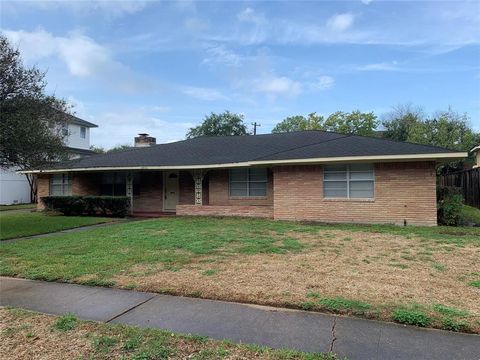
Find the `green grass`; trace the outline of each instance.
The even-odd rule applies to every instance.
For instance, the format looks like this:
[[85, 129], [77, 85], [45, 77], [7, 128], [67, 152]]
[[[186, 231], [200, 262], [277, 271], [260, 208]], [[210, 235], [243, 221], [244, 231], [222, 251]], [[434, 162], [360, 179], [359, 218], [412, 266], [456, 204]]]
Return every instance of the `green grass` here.
[[468, 285], [473, 287], [480, 288], [480, 280], [474, 280], [476, 281], [472, 281], [468, 283]]
[[315, 292], [309, 292], [306, 296], [307, 298], [314, 299], [309, 301], [300, 303], [300, 307], [305, 310], [319, 309], [325, 309], [334, 312], [346, 312], [351, 313], [357, 315], [361, 315], [371, 309], [371, 305], [365, 302], [343, 298], [344, 297], [321, 297], [321, 295]]
[[58, 318], [54, 326], [56, 330], [65, 331], [69, 331], [74, 330], [77, 324], [77, 319], [75, 315], [71, 314], [66, 314]]
[[393, 313], [392, 317], [394, 321], [404, 324], [417, 326], [421, 327], [425, 327], [429, 325], [431, 321], [429, 316], [423, 312], [419, 310], [400, 309], [396, 309]]
[[15, 204], [13, 205], [0, 205], [0, 212], [4, 211], [19, 210], [30, 209], [34, 209], [36, 208], [36, 204]]
[[224, 255], [297, 252], [305, 246], [285, 235], [286, 231], [301, 229], [316, 232], [318, 228], [293, 223], [256, 220], [234, 219], [191, 218], [172, 218], [147, 220], [113, 225], [75, 233], [67, 233], [53, 237], [44, 237], [42, 241], [28, 240], [3, 245], [0, 250], [0, 275], [17, 275], [32, 279], [55, 280], [68, 281], [80, 276], [91, 275], [92, 280], [88, 280], [90, 285], [113, 285], [107, 280], [121, 271], [137, 264], [155, 264], [162, 263], [168, 267], [180, 268], [184, 264], [199, 256], [220, 254]]
[[451, 316], [458, 316], [462, 317], [464, 316], [468, 316], [469, 314], [467, 311], [454, 308], [455, 307], [450, 307], [440, 304], [433, 304], [433, 309], [437, 312], [444, 315]]
[[[45, 357], [49, 357], [49, 351], [59, 347], [60, 343], [71, 344], [73, 351], [81, 352], [81, 359], [127, 359], [134, 360], [179, 358], [200, 360], [234, 359], [295, 360], [334, 360], [338, 358], [332, 353], [308, 353], [287, 349], [273, 349], [257, 345], [241, 344], [236, 344], [230, 341], [212, 340], [203, 336], [178, 334], [159, 329], [143, 328], [119, 324], [109, 324], [78, 320], [75, 327], [69, 331], [68, 337], [51, 335], [39, 342], [32, 342], [28, 345], [34, 353], [40, 353]], [[51, 321], [51, 316], [41, 315], [33, 312], [17, 309], [0, 309], [0, 314], [9, 317], [10, 322], [15, 323], [15, 327], [9, 328], [0, 333], [0, 342], [6, 346], [11, 353], [15, 353], [15, 344], [27, 337], [34, 337], [38, 334], [44, 334], [47, 322]], [[75, 349], [75, 344], [82, 343], [85, 338], [90, 339], [90, 346], [84, 346], [80, 349]], [[60, 354], [56, 352], [56, 357], [61, 356], [71, 358], [72, 354]], [[55, 323], [60, 322], [61, 317], [56, 319]], [[27, 332], [26, 324], [29, 324]]]
[[461, 217], [464, 222], [473, 223], [479, 225], [480, 225], [480, 209], [475, 208], [467, 205], [463, 205], [461, 212]]
[[0, 240], [4, 240], [12, 238], [22, 237], [53, 232], [88, 225], [110, 221], [112, 219], [96, 217], [71, 217], [56, 215], [51, 215], [39, 212], [2, 212], [0, 215]]

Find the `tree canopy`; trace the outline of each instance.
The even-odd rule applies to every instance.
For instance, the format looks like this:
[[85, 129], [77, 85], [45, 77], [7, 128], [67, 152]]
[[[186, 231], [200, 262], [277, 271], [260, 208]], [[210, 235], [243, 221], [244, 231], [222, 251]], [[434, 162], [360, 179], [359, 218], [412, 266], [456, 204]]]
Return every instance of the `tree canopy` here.
[[247, 127], [244, 121], [244, 116], [240, 114], [237, 114], [226, 111], [225, 112], [218, 114], [212, 112], [210, 115], [206, 116], [201, 124], [193, 128], [190, 128], [186, 135], [187, 138], [193, 138], [203, 136], [224, 136], [247, 135]]
[[[64, 146], [64, 135], [62, 127], [66, 120], [66, 114], [69, 109], [65, 101], [46, 94], [45, 89], [46, 84], [45, 73], [34, 66], [29, 68], [24, 65], [18, 49], [11, 46], [6, 38], [0, 34], [0, 111], [1, 115], [0, 128], [0, 168], [14, 168], [18, 170], [27, 170], [42, 167], [52, 162], [57, 161], [67, 155]], [[27, 175], [32, 191], [32, 198], [35, 198], [35, 186], [33, 177]]]
[[330, 131], [347, 134], [368, 135], [373, 135], [378, 124], [377, 118], [373, 112], [363, 113], [358, 110], [356, 110], [349, 113], [340, 111], [333, 113], [326, 118], [323, 116], [315, 113], [311, 113], [306, 117], [302, 115], [299, 115], [288, 117], [276, 125], [272, 131], [274, 133], [311, 130], [317, 130]]
[[395, 108], [392, 112], [386, 115], [383, 124], [385, 130], [384, 137], [395, 140], [442, 147], [454, 150], [464, 151], [468, 151], [480, 143], [480, 133], [475, 132], [470, 125], [468, 115], [459, 113], [450, 108], [427, 116], [421, 108], [408, 105], [404, 105]]

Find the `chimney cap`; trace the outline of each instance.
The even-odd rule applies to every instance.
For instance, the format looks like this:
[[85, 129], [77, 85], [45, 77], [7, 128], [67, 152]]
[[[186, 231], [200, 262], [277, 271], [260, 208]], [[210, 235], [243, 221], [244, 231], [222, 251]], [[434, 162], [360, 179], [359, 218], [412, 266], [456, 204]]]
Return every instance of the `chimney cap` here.
[[149, 136], [149, 134], [147, 133], [138, 133], [139, 136]]

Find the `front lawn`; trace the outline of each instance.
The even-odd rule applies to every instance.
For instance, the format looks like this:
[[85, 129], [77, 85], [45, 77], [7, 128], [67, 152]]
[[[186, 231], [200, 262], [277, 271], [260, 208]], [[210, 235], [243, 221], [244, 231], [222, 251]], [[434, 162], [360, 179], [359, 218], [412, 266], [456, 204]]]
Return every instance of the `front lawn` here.
[[36, 204], [15, 204], [11, 205], [0, 205], [0, 212], [2, 211], [21, 210], [27, 210], [32, 209], [32, 210], [36, 208]]
[[164, 330], [146, 329], [131, 326], [106, 324], [90, 321], [81, 321], [69, 314], [59, 317], [39, 314], [18, 309], [0, 309], [0, 358], [24, 360], [36, 358], [51, 359], [187, 359], [195, 360], [226, 359], [324, 360], [336, 360], [333, 354], [310, 354], [289, 350], [276, 350], [250, 345], [237, 345], [230, 342], [213, 340], [200, 336], [175, 334]]
[[108, 286], [172, 294], [289, 307], [354, 315], [422, 326], [430, 326], [458, 331], [480, 332], [480, 314], [479, 289], [476, 285], [480, 279], [480, 228], [444, 227], [404, 227], [373, 225], [325, 225], [252, 219], [224, 218], [162, 218], [114, 225], [73, 234], [66, 234], [37, 241], [27, 240], [2, 246], [0, 250], [0, 275]]
[[96, 217], [69, 217], [49, 214], [38, 212], [0, 212], [0, 240], [5, 240], [13, 238], [22, 237], [59, 231], [72, 228], [111, 221], [112, 219]]

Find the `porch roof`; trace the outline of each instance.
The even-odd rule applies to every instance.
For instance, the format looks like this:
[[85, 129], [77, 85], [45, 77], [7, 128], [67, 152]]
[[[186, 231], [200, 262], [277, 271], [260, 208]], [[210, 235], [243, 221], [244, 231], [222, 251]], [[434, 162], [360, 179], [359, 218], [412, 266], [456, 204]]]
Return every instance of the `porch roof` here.
[[164, 144], [160, 144], [141, 148], [132, 148], [122, 151], [91, 156], [86, 158], [57, 164], [46, 169], [35, 170], [30, 172], [87, 171], [125, 169], [186, 169], [291, 164], [355, 161], [399, 161], [426, 160], [439, 161], [466, 157], [467, 153], [454, 151], [437, 147], [395, 141], [379, 138], [320, 131], [304, 131], [287, 133], [244, 136], [202, 137]]

